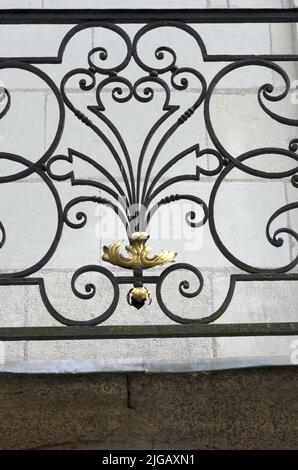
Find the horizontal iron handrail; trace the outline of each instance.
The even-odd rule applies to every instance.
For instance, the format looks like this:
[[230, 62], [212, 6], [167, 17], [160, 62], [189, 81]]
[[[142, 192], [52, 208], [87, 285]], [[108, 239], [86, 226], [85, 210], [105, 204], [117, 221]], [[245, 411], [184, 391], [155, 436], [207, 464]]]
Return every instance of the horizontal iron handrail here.
[[37, 327], [14, 327], [0, 328], [0, 341], [49, 340], [75, 340], [98, 339], [129, 339], [172, 338], [220, 337], [279, 336], [289, 336], [298, 335], [298, 322], [284, 322], [280, 323], [254, 323], [220, 324], [198, 325], [199, 324], [176, 325], [127, 325], [97, 326]]
[[77, 24], [88, 21], [112, 21], [119, 24], [128, 23], [140, 24], [159, 20], [178, 21], [194, 23], [281, 23], [290, 23], [298, 21], [298, 9], [232, 9], [228, 10], [222, 9], [184, 9], [75, 9], [71, 10], [65, 9], [6, 9], [0, 10], [0, 24]]

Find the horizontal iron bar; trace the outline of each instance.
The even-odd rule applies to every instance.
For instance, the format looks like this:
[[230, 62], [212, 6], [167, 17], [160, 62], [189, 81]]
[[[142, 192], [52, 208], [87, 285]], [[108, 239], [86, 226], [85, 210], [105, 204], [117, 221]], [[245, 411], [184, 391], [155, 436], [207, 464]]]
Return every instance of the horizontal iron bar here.
[[[241, 54], [243, 55], [235, 54], [209, 54], [205, 59], [206, 62], [229, 62], [242, 60], [255, 59], [260, 59], [281, 62], [285, 62], [298, 61], [298, 54]], [[13, 60], [18, 61], [26, 62], [32, 64], [60, 64], [62, 60], [57, 57], [53, 56], [38, 56], [26, 57], [24, 56], [8, 57], [0, 57], [0, 62], [4, 62]]]
[[77, 24], [88, 21], [110, 21], [116, 23], [144, 23], [161, 20], [170, 21], [181, 21], [191, 23], [267, 23], [298, 22], [298, 9], [294, 8], [292, 9], [232, 9], [228, 10], [220, 9], [121, 9], [79, 9], [75, 10], [55, 9], [44, 10], [38, 9], [8, 9], [0, 11], [0, 24]]
[[298, 322], [293, 323], [261, 323], [249, 324], [245, 323], [241, 324], [211, 324], [207, 325], [203, 324], [175, 325], [158, 325], [92, 326], [44, 327], [18, 327], [0, 328], [0, 341], [46, 340], [62, 340], [109, 339], [157, 338], [162, 338], [227, 337], [268, 336], [287, 336], [298, 335]]

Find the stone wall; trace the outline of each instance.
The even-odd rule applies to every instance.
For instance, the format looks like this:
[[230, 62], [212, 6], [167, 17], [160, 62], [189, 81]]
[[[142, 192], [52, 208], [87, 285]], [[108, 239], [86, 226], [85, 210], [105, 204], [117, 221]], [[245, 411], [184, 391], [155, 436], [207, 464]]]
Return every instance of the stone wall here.
[[107, 374], [34, 376], [1, 374], [0, 379], [0, 449], [223, 449], [296, 449], [298, 440], [297, 413], [297, 370], [293, 368], [273, 368], [186, 375], [145, 375], [141, 374], [125, 375]]

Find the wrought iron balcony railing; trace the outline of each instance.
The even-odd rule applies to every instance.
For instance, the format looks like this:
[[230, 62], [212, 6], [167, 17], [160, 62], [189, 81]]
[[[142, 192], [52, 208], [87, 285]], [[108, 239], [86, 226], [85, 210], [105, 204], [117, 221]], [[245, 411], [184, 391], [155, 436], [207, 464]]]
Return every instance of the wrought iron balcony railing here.
[[[57, 100], [59, 111], [59, 118], [54, 139], [50, 146], [36, 162], [15, 154], [7, 153], [2, 142], [0, 158], [17, 164], [21, 169], [10, 175], [0, 176], [1, 186], [37, 174], [50, 191], [55, 200], [58, 222], [55, 236], [45, 255], [35, 264], [20, 271], [1, 273], [0, 286], [36, 285], [39, 289], [41, 298], [49, 314], [62, 325], [55, 327], [14, 327], [0, 328], [0, 340], [85, 339], [175, 337], [298, 335], [298, 323], [281, 321], [277, 323], [254, 323], [222, 324], [215, 322], [223, 316], [232, 300], [237, 283], [250, 282], [298, 281], [298, 274], [292, 271], [298, 264], [298, 256], [285, 265], [272, 269], [256, 267], [237, 258], [224, 244], [217, 229], [214, 206], [218, 191], [225, 179], [235, 168], [244, 173], [264, 179], [289, 179], [294, 188], [298, 188], [298, 163], [287, 171], [257, 170], [250, 165], [250, 159], [270, 153], [298, 162], [297, 140], [290, 141], [288, 148], [257, 148], [238, 157], [227, 151], [215, 131], [210, 114], [210, 100], [219, 81], [231, 72], [247, 67], [256, 66], [274, 71], [283, 81], [284, 90], [277, 94], [271, 84], [264, 84], [258, 91], [259, 106], [271, 119], [283, 125], [298, 127], [298, 119], [292, 119], [274, 113], [267, 104], [285, 99], [290, 91], [290, 79], [280, 63], [298, 61], [298, 54], [253, 55], [210, 54], [197, 30], [191, 26], [197, 24], [236, 23], [287, 23], [298, 22], [298, 10], [123, 10], [4, 10], [0, 12], [0, 25], [45, 24], [73, 25], [62, 40], [56, 56], [36, 57], [0, 57], [0, 70], [13, 69], [33, 74], [46, 83]], [[187, 223], [194, 228], [208, 224], [213, 241], [225, 258], [243, 272], [231, 275], [227, 296], [220, 308], [212, 314], [190, 319], [184, 318], [168, 308], [161, 289], [168, 275], [178, 270], [186, 270], [196, 276], [199, 286], [194, 292], [187, 280], [179, 284], [181, 299], [198, 297], [203, 289], [204, 280], [199, 267], [175, 261], [176, 253], [166, 249], [152, 257], [147, 246], [148, 224], [160, 207], [185, 199], [199, 205], [204, 213], [199, 223], [192, 212], [187, 215]], [[122, 254], [118, 240], [104, 248], [99, 265], [86, 265], [76, 271], [71, 280], [72, 294], [86, 301], [94, 297], [96, 288], [92, 283], [86, 284], [84, 293], [76, 287], [80, 275], [97, 272], [107, 277], [112, 286], [113, 298], [111, 304], [95, 318], [86, 321], [72, 320], [54, 308], [48, 296], [44, 280], [38, 273], [52, 258], [59, 244], [64, 225], [77, 230], [85, 226], [87, 219], [85, 212], [77, 211], [75, 223], [70, 220], [69, 212], [81, 202], [91, 202], [104, 205], [116, 213], [125, 227], [127, 234], [127, 255]], [[116, 104], [136, 100], [146, 106], [154, 97], [154, 85], [164, 89], [165, 99], [162, 117], [153, 125], [146, 138], [136, 166], [133, 163], [123, 138], [107, 115], [102, 100], [102, 93], [105, 86], [113, 87], [112, 96]], [[104, 66], [110, 52], [98, 44], [89, 51], [86, 63], [66, 72], [60, 83], [56, 83], [39, 66], [53, 63], [57, 68], [62, 66], [65, 49], [69, 41], [83, 29], [100, 27], [113, 32], [125, 43], [126, 53], [124, 60], [112, 67]], [[208, 84], [203, 71], [197, 66], [195, 56], [193, 67], [186, 67], [179, 63], [174, 49], [162, 44], [154, 52], [161, 66], [152, 68], [139, 53], [139, 41], [148, 33], [166, 26], [184, 31], [196, 41], [204, 62], [225, 63]], [[63, 133], [67, 108], [82, 124], [90, 128], [105, 144], [118, 166], [124, 186], [98, 161], [69, 148], [67, 155], [57, 155], [55, 151]], [[203, 108], [205, 125], [214, 149], [187, 148], [169, 161], [157, 174], [153, 171], [160, 150], [171, 137], [199, 108]], [[152, 298], [151, 286], [156, 286], [155, 295], [160, 308], [171, 321], [169, 325], [104, 325], [105, 321], [116, 311], [119, 300], [119, 285], [127, 285], [127, 302], [132, 306], [140, 308]], [[68, 81], [78, 77], [80, 91], [95, 91], [96, 103], [88, 108], [97, 120], [105, 123], [117, 139], [122, 152], [121, 156], [95, 120], [89, 118], [74, 105], [67, 91]], [[195, 174], [176, 176], [163, 182], [162, 177], [189, 153], [195, 151], [198, 159], [205, 155], [212, 155], [217, 165], [211, 170], [198, 166]], [[287, 226], [272, 231], [272, 226], [280, 215], [298, 208], [298, 202], [280, 206], [267, 222], [267, 242], [278, 249], [283, 245], [283, 237], [288, 236], [298, 243], [298, 232]], [[64, 160], [71, 165], [75, 158], [86, 162], [108, 181], [106, 185], [98, 180], [78, 180], [71, 171], [63, 175], [55, 173], [55, 164]], [[180, 181], [199, 181], [203, 175], [213, 179], [213, 189], [208, 203], [194, 194], [177, 194], [171, 192], [171, 186]], [[173, 102], [172, 91], [186, 90], [188, 86], [187, 73], [198, 81], [201, 91], [192, 105], [182, 114]], [[104, 195], [74, 197], [64, 207], [55, 183], [68, 180], [74, 186], [89, 186], [100, 190]], [[150, 140], [161, 124], [175, 112], [178, 118], [164, 135], [150, 159], [142, 179], [146, 149]], [[9, 112], [12, 100], [8, 83], [5, 84], [0, 123]], [[139, 67], [140, 76], [134, 83], [125, 77], [125, 71], [133, 61]], [[132, 38], [124, 28], [124, 24], [139, 25]], [[5, 245], [7, 236], [5, 224], [1, 223], [1, 248]], [[150, 275], [150, 268], [168, 264], [159, 275]], [[108, 262], [126, 271], [117, 276], [110, 270]], [[159, 199], [158, 194], [168, 189], [168, 196]]]

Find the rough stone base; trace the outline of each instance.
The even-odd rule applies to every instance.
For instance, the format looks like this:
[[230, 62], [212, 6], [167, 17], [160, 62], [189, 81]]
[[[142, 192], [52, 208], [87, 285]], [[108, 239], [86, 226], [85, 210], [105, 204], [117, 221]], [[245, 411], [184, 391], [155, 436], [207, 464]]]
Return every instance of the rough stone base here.
[[147, 375], [141, 374], [29, 375], [0, 374], [0, 449], [52, 448], [59, 449], [252, 449], [285, 449], [298, 448], [298, 368], [282, 368], [274, 368], [190, 374]]

